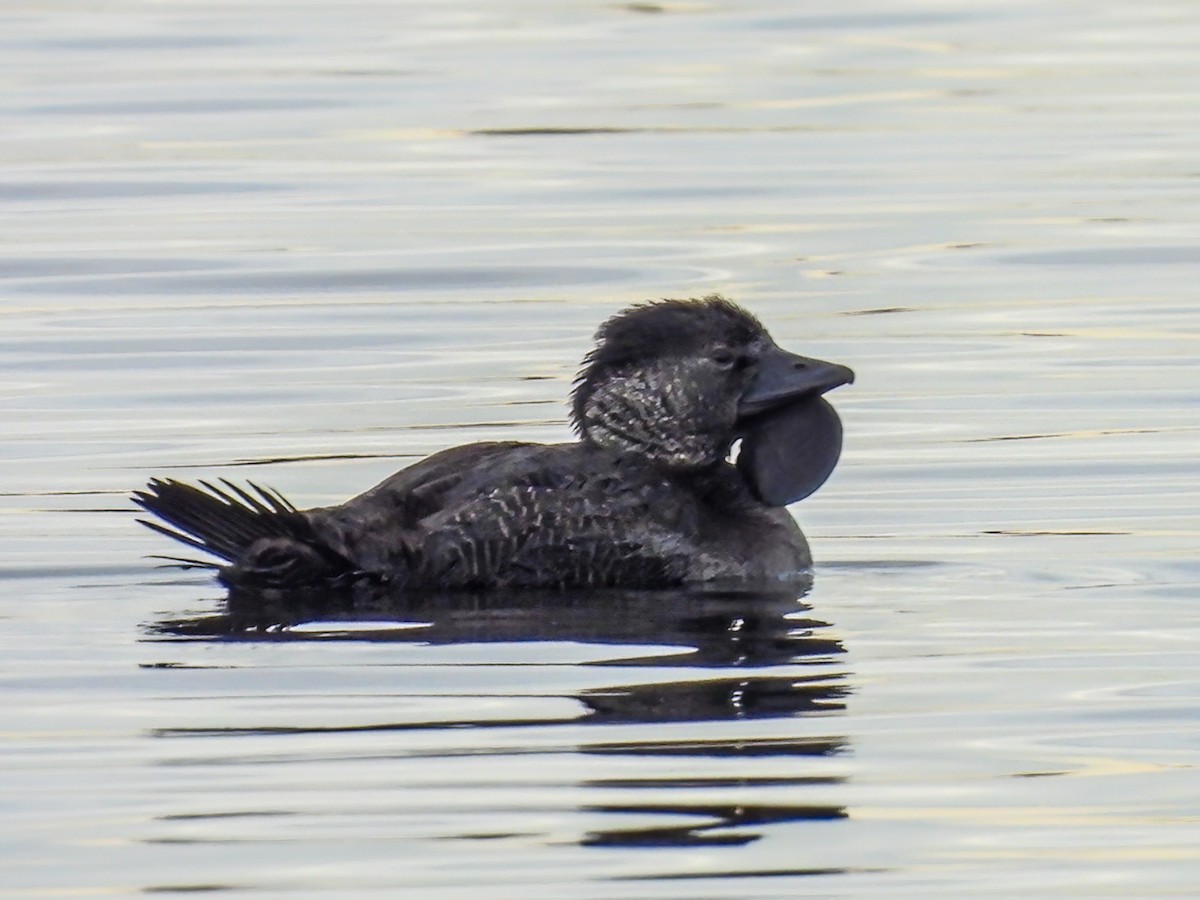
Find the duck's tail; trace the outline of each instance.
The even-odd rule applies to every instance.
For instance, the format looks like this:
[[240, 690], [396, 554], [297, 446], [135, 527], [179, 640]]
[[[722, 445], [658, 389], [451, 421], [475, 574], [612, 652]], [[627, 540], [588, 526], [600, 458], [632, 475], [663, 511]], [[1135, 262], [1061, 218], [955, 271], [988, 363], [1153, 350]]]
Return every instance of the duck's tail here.
[[268, 585], [310, 584], [353, 570], [349, 561], [326, 545], [315, 532], [310, 519], [277, 492], [251, 483], [244, 489], [222, 479], [221, 486], [201, 481], [198, 487], [170, 479], [152, 479], [145, 490], [133, 492], [133, 501], [162, 521], [139, 519], [140, 524], [221, 560], [225, 565], [199, 560], [174, 559], [176, 563], [219, 569], [221, 580], [230, 586], [247, 582]]

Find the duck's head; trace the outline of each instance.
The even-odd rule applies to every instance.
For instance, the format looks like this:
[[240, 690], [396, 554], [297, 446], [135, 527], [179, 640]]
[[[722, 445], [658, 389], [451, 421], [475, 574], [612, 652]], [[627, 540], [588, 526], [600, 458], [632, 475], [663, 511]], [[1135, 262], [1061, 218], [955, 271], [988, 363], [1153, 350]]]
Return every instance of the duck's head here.
[[583, 440], [617, 451], [641, 455], [662, 468], [681, 473], [705, 469], [725, 461], [736, 438], [744, 438], [738, 467], [751, 490], [764, 502], [781, 506], [808, 495], [823, 483], [836, 462], [841, 446], [840, 421], [820, 395], [833, 388], [853, 381], [853, 372], [844, 366], [792, 354], [779, 348], [756, 318], [728, 300], [715, 295], [699, 300], [665, 300], [630, 307], [606, 321], [596, 333], [596, 346], [586, 357], [572, 394], [573, 422]]

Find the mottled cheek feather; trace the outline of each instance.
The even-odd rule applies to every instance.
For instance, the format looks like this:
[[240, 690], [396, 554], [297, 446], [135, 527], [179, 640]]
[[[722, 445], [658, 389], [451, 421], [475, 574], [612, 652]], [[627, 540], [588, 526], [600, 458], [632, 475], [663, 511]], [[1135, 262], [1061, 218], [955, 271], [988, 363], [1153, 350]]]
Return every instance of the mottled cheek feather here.
[[696, 390], [691, 373], [684, 363], [667, 363], [649, 373], [617, 374], [599, 384], [588, 398], [583, 413], [582, 427], [587, 440], [611, 449], [639, 454], [665, 467], [689, 469], [706, 467], [724, 459], [730, 442], [731, 413], [721, 407], [730, 405], [716, 398], [706, 397]]

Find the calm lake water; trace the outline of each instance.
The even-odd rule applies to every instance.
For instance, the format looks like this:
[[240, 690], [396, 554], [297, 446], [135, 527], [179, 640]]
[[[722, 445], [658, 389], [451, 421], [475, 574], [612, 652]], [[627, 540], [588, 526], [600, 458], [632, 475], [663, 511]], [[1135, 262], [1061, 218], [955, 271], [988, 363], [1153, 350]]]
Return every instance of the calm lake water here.
[[[80, 897], [199, 891], [286, 897], [779, 898], [802, 896], [1194, 896], [1200, 877], [1200, 380], [1200, 8], [1190, 0], [782, 3], [180, 2], [8, 2], [0, 13], [5, 133], [0, 149], [0, 348], [2, 352], [0, 897]], [[802, 597], [608, 596], [444, 598], [357, 618], [330, 611], [266, 635], [213, 635], [223, 597], [208, 575], [157, 568], [149, 555], [175, 549], [136, 524], [127, 493], [153, 475], [261, 480], [305, 506], [338, 502], [436, 449], [478, 439], [567, 440], [565, 393], [597, 322], [630, 301], [721, 291], [759, 313], [783, 346], [853, 365], [859, 382], [833, 395], [847, 430], [843, 464], [820, 493], [794, 508], [819, 559], [811, 592]]]

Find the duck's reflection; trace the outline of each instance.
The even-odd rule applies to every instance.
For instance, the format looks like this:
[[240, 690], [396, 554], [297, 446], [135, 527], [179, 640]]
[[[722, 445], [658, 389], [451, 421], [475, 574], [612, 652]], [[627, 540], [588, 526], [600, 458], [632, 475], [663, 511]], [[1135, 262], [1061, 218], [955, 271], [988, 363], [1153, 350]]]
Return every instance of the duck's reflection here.
[[[393, 731], [543, 727], [569, 724], [605, 726], [605, 740], [575, 743], [575, 752], [601, 756], [743, 759], [748, 771], [763, 757], [821, 758], [845, 751], [846, 739], [821, 733], [798, 737], [790, 726], [786, 736], [730, 736], [728, 728], [683, 739], [666, 739], [663, 730], [651, 730], [630, 741], [610, 726], [696, 723], [836, 715], [843, 710], [848, 688], [837, 658], [845, 651], [825, 622], [813, 617], [795, 587], [775, 592], [684, 591], [401, 596], [375, 590], [319, 595], [231, 594], [223, 613], [157, 622], [150, 630], [161, 639], [244, 641], [382, 641], [432, 645], [501, 642], [564, 642], [609, 647], [603, 658], [581, 664], [627, 669], [635, 678], [572, 693], [580, 708], [575, 717], [506, 719], [439, 718], [431, 721], [262, 729], [266, 732]], [[684, 787], [694, 801], [697, 792], [726, 796], [731, 789], [835, 783], [840, 779], [827, 775], [795, 775], [789, 763], [787, 776], [757, 785], [752, 777], [712, 779], [710, 771], [689, 779], [643, 777], [582, 782], [581, 788], [611, 788], [635, 802], [588, 804], [584, 811], [611, 813], [630, 820], [631, 826], [591, 831], [581, 841], [590, 845], [648, 845], [743, 844], [760, 836], [757, 827], [788, 821], [841, 818], [843, 808], [822, 803], [789, 805], [663, 802]], [[701, 670], [688, 677], [649, 681], [654, 669]], [[163, 729], [161, 737], [197, 733], [189, 729]]]
[[[155, 622], [149, 629], [153, 634], [212, 640], [288, 641], [351, 640], [443, 644], [555, 641], [633, 647], [645, 652], [592, 663], [602, 665], [674, 665], [751, 668], [822, 660], [844, 652], [839, 641], [822, 633], [830, 623], [807, 617], [806, 584], [770, 591], [650, 591], [466, 593], [409, 595], [372, 588], [320, 593], [231, 592], [222, 613]], [[673, 648], [655, 654], [651, 648]]]
[[[583, 721], [599, 724], [701, 721], [789, 716], [842, 710], [845, 691], [841, 673], [828, 671], [834, 658], [845, 651], [838, 640], [823, 634], [829, 623], [812, 618], [794, 588], [777, 592], [647, 592], [468, 594], [402, 596], [377, 590], [299, 595], [230, 594], [225, 613], [159, 622], [151, 628], [156, 634], [195, 639], [293, 641], [349, 640], [402, 642], [429, 645], [496, 642], [566, 642], [613, 646], [612, 656], [582, 665], [636, 668], [675, 667], [729, 670], [729, 675], [699, 679], [627, 684], [588, 690], [575, 696], [586, 710]], [[800, 664], [820, 668], [811, 675], [755, 674], [756, 670]]]

